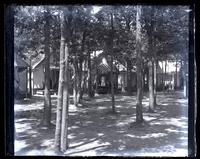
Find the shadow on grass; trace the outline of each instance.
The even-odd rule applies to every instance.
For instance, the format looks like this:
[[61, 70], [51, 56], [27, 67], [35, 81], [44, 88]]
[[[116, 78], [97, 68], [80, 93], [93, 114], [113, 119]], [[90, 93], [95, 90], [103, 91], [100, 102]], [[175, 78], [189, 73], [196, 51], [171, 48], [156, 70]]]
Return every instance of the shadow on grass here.
[[[187, 149], [187, 127], [187, 107], [183, 107], [181, 105], [171, 105], [171, 100], [177, 102], [176, 100], [177, 96], [173, 96], [169, 93], [170, 101], [165, 93], [162, 97], [161, 93], [158, 98], [158, 99], [167, 105], [161, 104], [155, 109], [155, 113], [148, 113], [146, 106], [143, 110], [145, 123], [143, 126], [134, 127], [136, 126], [130, 127], [131, 123], [135, 122], [135, 97], [125, 96], [116, 96], [116, 109], [118, 113], [112, 116], [108, 113], [111, 109], [111, 99], [105, 96], [101, 97], [96, 97], [88, 102], [87, 100], [88, 105], [79, 108], [75, 115], [69, 114], [69, 150], [74, 150], [74, 152], [66, 152], [66, 155], [74, 155], [74, 154], [92, 151], [99, 155], [106, 155], [106, 153], [124, 153], [124, 151], [130, 151], [133, 156], [135, 152], [145, 148], [153, 148], [158, 149], [169, 144], [175, 148], [183, 148]], [[18, 122], [18, 124], [29, 123], [29, 129], [17, 133], [18, 138], [17, 139], [25, 142], [26, 146], [17, 152], [15, 153], [20, 153], [34, 149], [46, 149], [53, 144], [55, 129], [55, 127], [50, 130], [40, 127], [37, 125], [39, 121], [37, 117], [32, 118], [36, 120], [22, 120]], [[54, 116], [55, 118], [55, 111]]]

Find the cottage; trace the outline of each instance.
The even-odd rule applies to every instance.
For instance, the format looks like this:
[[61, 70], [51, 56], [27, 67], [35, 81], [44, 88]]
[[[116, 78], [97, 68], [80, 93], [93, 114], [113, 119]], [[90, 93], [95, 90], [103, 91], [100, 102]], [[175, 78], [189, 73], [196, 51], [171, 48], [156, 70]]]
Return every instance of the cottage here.
[[[32, 61], [32, 80], [33, 94], [37, 93], [42, 91], [43, 94], [44, 86], [44, 75], [45, 67], [44, 62], [45, 56], [44, 54], [40, 54], [33, 60]], [[59, 71], [58, 62], [57, 64], [53, 57], [52, 55], [50, 58], [50, 90], [53, 92], [57, 92], [58, 86], [59, 75]]]

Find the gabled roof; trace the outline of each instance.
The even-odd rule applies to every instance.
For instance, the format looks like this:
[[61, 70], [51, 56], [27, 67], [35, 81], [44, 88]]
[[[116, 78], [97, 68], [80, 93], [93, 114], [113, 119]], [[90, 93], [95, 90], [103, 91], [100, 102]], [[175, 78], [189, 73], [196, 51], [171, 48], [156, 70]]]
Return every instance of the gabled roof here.
[[35, 69], [43, 60], [44, 62], [45, 56], [44, 54], [39, 54], [36, 58], [32, 59], [31, 63], [32, 65], [32, 69]]
[[[98, 73], [103, 74], [107, 73], [111, 71], [111, 67], [110, 66], [107, 62], [108, 61], [104, 62], [102, 61], [98, 66], [97, 64], [97, 69]], [[114, 63], [113, 65], [113, 72], [118, 72], [118, 70], [115, 65]]]

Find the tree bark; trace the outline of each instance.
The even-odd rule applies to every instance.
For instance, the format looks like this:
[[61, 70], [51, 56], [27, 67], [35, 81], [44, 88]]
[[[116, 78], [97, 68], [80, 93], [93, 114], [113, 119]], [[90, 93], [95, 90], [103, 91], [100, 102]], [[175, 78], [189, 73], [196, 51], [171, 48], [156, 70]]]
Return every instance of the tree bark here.
[[91, 57], [90, 52], [88, 47], [88, 53], [87, 51], [88, 55], [87, 58], [88, 56], [88, 81], [87, 79], [88, 83], [88, 94], [89, 98], [92, 98], [93, 97], [92, 92], [92, 87], [91, 74]]
[[115, 112], [115, 104], [114, 93], [114, 89], [113, 76], [113, 57], [111, 54], [111, 63], [110, 61], [111, 65], [110, 63], [111, 67], [110, 77], [111, 83], [111, 92], [112, 106], [112, 112]]
[[61, 119], [62, 111], [63, 99], [63, 95], [64, 77], [64, 70], [65, 64], [64, 66], [65, 50], [65, 43], [64, 32], [65, 28], [64, 26], [65, 22], [64, 19], [64, 15], [65, 14], [61, 13], [61, 17], [60, 18], [61, 22], [60, 23], [61, 33], [60, 50], [60, 62], [59, 79], [58, 91], [57, 102], [57, 106], [56, 123], [55, 137], [55, 141], [54, 143], [56, 151], [60, 151], [61, 133]]
[[183, 79], [184, 81], [183, 76], [183, 61], [181, 59], [180, 63], [181, 67], [180, 65], [181, 70], [180, 68], [181, 74], [181, 89], [183, 89], [184, 82]]
[[162, 60], [162, 91], [164, 91], [164, 64]]
[[114, 81], [113, 74], [113, 30], [114, 32], [113, 23], [113, 15], [111, 12], [111, 30], [110, 43], [111, 43], [110, 47], [109, 51], [110, 50], [111, 59], [110, 64], [111, 70], [110, 74], [111, 86], [111, 92], [112, 106], [112, 112], [115, 112], [115, 106], [114, 91], [114, 83], [113, 79]]
[[51, 123], [51, 104], [50, 87], [50, 30], [49, 17], [49, 13], [50, 15], [48, 8], [46, 8], [45, 17], [45, 24], [44, 28], [45, 38], [45, 50], [44, 48], [45, 56], [45, 75], [44, 73], [45, 82], [44, 99], [44, 117], [43, 122], [42, 122], [44, 126], [50, 127]]
[[149, 64], [149, 111], [152, 112], [154, 111], [154, 83], [153, 85], [154, 81], [154, 74], [153, 76], [154, 72], [153, 69], [154, 71], [154, 66], [152, 61], [150, 59]]
[[32, 95], [32, 76], [31, 78], [32, 74], [31, 62], [30, 65], [28, 69], [29, 71], [29, 96], [31, 99]]
[[155, 52], [155, 41], [153, 33], [154, 31], [155, 26], [154, 21], [155, 21], [154, 18], [155, 18], [154, 14], [155, 10], [154, 11], [154, 6], [152, 6], [151, 9], [151, 19], [152, 17], [150, 24], [150, 26], [147, 32], [149, 37], [148, 39], [149, 41], [149, 52], [148, 50], [150, 57], [151, 55], [150, 59], [149, 74], [149, 111], [153, 112], [154, 111], [155, 103], [156, 105], [155, 99], [156, 101], [156, 94], [155, 96], [156, 90], [156, 70], [155, 61], [156, 57]]
[[69, 73], [68, 64], [68, 55], [69, 57], [68, 46], [66, 42], [65, 45], [65, 60], [64, 58], [65, 63], [64, 74], [64, 78], [63, 95], [63, 104], [62, 109], [61, 130], [61, 151], [66, 151], [66, 150], [68, 147], [68, 139], [67, 141], [68, 133], [68, 115], [69, 99], [69, 90], [68, 86], [69, 82], [68, 71]]
[[87, 89], [86, 85], [87, 81], [87, 74], [86, 76], [85, 71], [87, 68], [87, 60], [84, 60], [83, 68], [84, 68], [83, 81], [82, 86], [83, 84], [82, 89], [83, 87], [83, 93], [87, 92], [86, 91], [86, 87]]
[[136, 18], [136, 46], [137, 60], [136, 64], [137, 68], [136, 75], [137, 73], [137, 90], [136, 107], [136, 123], [138, 123], [139, 124], [143, 122], [142, 104], [143, 93], [142, 92], [142, 64], [141, 41], [141, 15], [142, 9], [141, 11], [141, 6], [138, 5], [137, 7]]
[[183, 76], [184, 90], [184, 97], [187, 98], [188, 96], [188, 84], [187, 75], [186, 75], [187, 73], [186, 69], [187, 71], [187, 65], [185, 61], [184, 60], [183, 69]]
[[123, 72], [122, 77], [122, 91], [124, 94], [125, 90], [125, 74]]
[[177, 82], [178, 84], [178, 73], [177, 69], [178, 65], [177, 58], [176, 59], [176, 63], [175, 68], [176, 66], [175, 73], [175, 90], [176, 90], [178, 86]]
[[74, 71], [74, 86], [73, 84], [74, 88], [73, 86], [73, 92], [74, 106], [78, 106], [78, 97], [79, 99], [78, 88], [79, 80], [78, 75], [79, 77], [78, 72], [78, 67], [77, 56], [76, 54], [74, 61], [74, 65], [73, 63], [74, 67], [73, 65]]
[[157, 68], [158, 62], [157, 59], [156, 61], [154, 57], [154, 64], [153, 62], [154, 66], [154, 74], [153, 72], [154, 80], [154, 107], [157, 106], [156, 97], [157, 81]]
[[131, 60], [127, 58], [126, 62], [127, 60], [127, 94], [130, 95], [132, 94], [132, 77], [131, 79], [132, 75], [131, 77], [131, 71], [132, 65], [131, 64]]
[[[165, 60], [165, 76], [164, 80], [165, 78], [164, 82], [166, 83], [167, 75], [167, 60]], [[164, 84], [165, 86], [165, 91], [166, 89], [166, 84]]]
[[[83, 67], [82, 66], [84, 61], [83, 57], [85, 56], [81, 55], [79, 61], [79, 85], [78, 90], [80, 95], [79, 96], [79, 102], [78, 100], [79, 104], [81, 99], [82, 101], [83, 91], [84, 80], [83, 73]], [[82, 37], [82, 41], [81, 50], [82, 54], [84, 54], [85, 46], [85, 36], [86, 38], [85, 34], [86, 36], [86, 31], [84, 31]]]
[[79, 62], [79, 83], [78, 88], [79, 96], [78, 103], [80, 103], [82, 99], [83, 93], [83, 83], [84, 83], [83, 70], [82, 66], [83, 62], [82, 58], [83, 58], [82, 56]]
[[95, 77], [95, 92], [97, 92], [98, 86], [98, 70], [97, 65], [98, 67], [97, 63], [97, 59], [96, 50], [95, 53], [95, 74], [96, 72]]

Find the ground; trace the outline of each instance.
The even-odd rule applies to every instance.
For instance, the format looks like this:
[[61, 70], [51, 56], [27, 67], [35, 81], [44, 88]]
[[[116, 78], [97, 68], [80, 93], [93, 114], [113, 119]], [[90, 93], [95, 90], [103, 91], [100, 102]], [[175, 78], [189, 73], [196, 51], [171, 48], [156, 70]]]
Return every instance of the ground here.
[[[117, 114], [111, 114], [111, 100], [110, 95], [101, 95], [97, 96], [91, 100], [86, 99], [83, 103], [83, 106], [75, 108], [72, 103], [70, 104], [69, 115], [69, 148], [64, 155], [75, 156], [187, 156], [188, 126], [188, 101], [183, 96], [183, 92], [159, 92], [157, 95], [157, 106], [154, 113], [148, 113], [148, 96], [144, 94], [143, 103], [143, 112], [145, 123], [141, 126], [132, 126], [136, 116], [136, 96], [115, 95]], [[39, 96], [35, 96], [29, 100], [15, 100], [15, 126], [16, 130], [15, 139], [15, 155], [63, 155], [54, 153], [52, 146], [54, 141], [55, 127], [54, 125], [49, 131], [44, 127], [39, 126], [42, 117], [43, 105], [43, 97]], [[55, 124], [56, 110], [56, 96], [52, 96], [52, 102], [53, 106], [52, 111], [52, 123]]]

